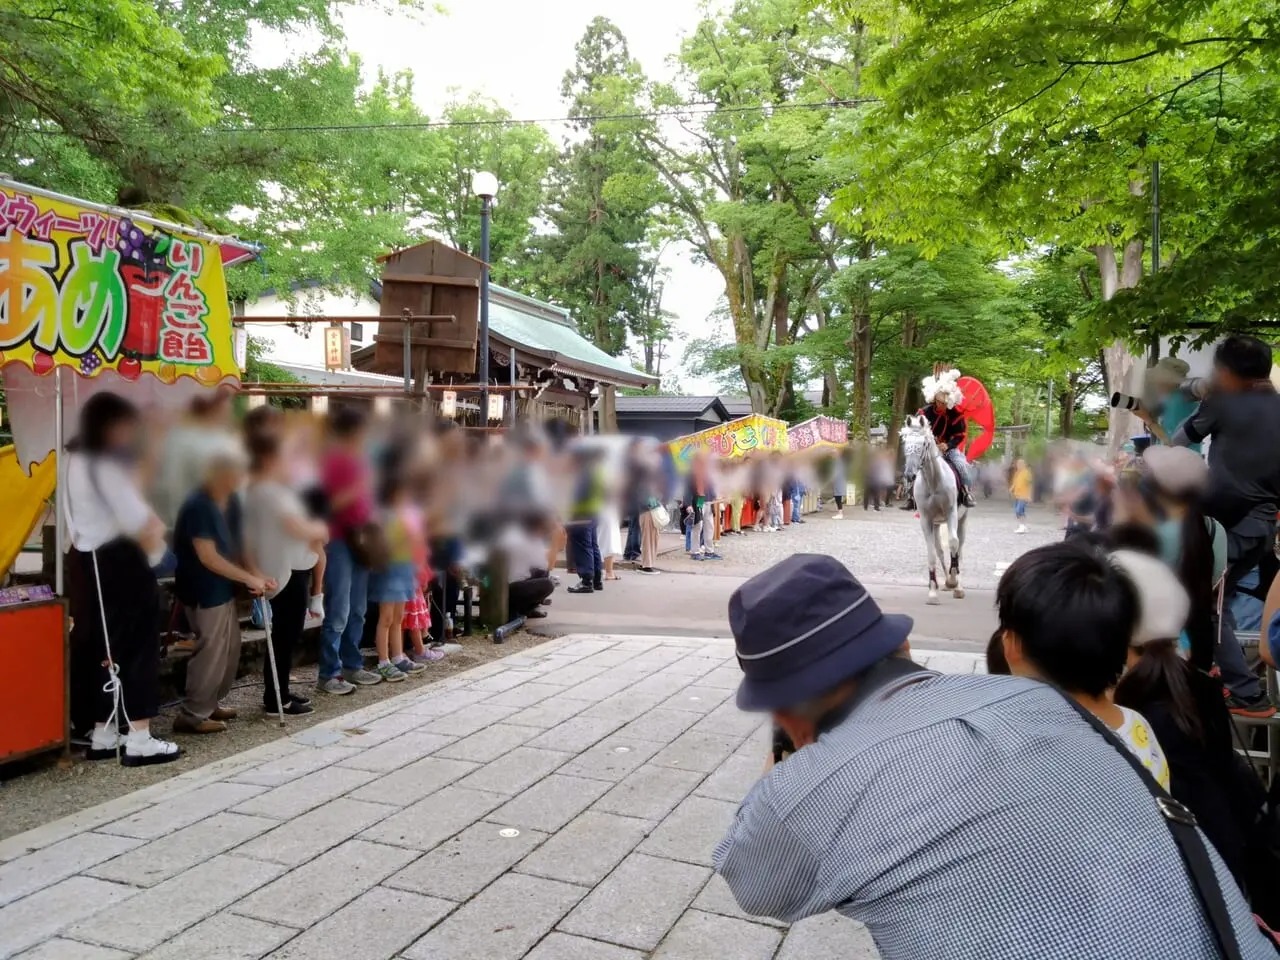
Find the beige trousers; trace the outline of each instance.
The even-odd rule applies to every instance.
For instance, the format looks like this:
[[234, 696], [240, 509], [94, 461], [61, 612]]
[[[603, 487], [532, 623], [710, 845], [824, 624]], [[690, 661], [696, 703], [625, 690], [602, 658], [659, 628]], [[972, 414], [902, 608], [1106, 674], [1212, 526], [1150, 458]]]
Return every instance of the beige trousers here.
[[183, 715], [196, 720], [207, 720], [218, 706], [219, 701], [228, 694], [236, 676], [241, 646], [241, 631], [235, 600], [219, 606], [210, 608], [189, 608], [187, 612], [196, 635], [195, 650], [187, 665], [185, 695], [181, 708]]
[[640, 512], [641, 568], [654, 568], [658, 555], [660, 530], [650, 510]]

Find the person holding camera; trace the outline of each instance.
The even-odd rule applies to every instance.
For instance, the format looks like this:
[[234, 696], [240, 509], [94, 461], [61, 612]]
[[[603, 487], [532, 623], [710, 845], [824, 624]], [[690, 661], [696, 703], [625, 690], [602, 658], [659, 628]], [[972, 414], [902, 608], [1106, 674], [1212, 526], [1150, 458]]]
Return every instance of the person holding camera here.
[[[1233, 878], [1180, 804], [1168, 798], [1114, 736], [1053, 686], [1030, 678], [938, 674], [913, 664], [908, 654], [909, 617], [883, 614], [860, 581], [830, 556], [793, 555], [741, 585], [729, 602], [729, 619], [744, 677], [736, 695], [740, 708], [771, 713], [796, 749], [753, 786], [713, 858], [743, 911], [791, 922], [833, 910], [867, 925], [883, 960], [952, 960], [990, 956], [1004, 960], [1215, 960], [1220, 957], [1275, 958], [1275, 949], [1259, 930]], [[1110, 637], [1124, 657], [1139, 613], [1129, 580], [1101, 554], [1068, 543], [1024, 554], [1006, 574], [1022, 583], [1004, 631], [1066, 631]]]
[[[1280, 508], [1280, 397], [1270, 379], [1273, 362], [1272, 347], [1253, 337], [1232, 336], [1220, 343], [1215, 351], [1213, 372], [1207, 393], [1194, 414], [1169, 439], [1174, 446], [1189, 446], [1211, 439], [1208, 455], [1209, 477], [1204, 501], [1206, 514], [1226, 528], [1228, 560], [1221, 637], [1215, 658], [1231, 694], [1230, 708], [1236, 713], [1252, 717], [1268, 717], [1275, 713], [1258, 676], [1249, 669], [1236, 638], [1231, 603], [1243, 577], [1256, 567], [1274, 543], [1277, 512]], [[1150, 413], [1143, 417], [1151, 424]]]

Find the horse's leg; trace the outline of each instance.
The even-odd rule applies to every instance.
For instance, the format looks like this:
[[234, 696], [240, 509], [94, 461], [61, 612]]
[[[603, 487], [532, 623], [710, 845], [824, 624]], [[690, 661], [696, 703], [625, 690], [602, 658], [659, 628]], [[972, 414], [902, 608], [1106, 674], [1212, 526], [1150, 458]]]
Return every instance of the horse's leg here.
[[[958, 580], [959, 545], [958, 530], [958, 511], [953, 501], [953, 505], [948, 513], [945, 528], [947, 535], [945, 542], [940, 546], [941, 550], [950, 555], [950, 561], [945, 582], [947, 590], [957, 588]], [[939, 533], [941, 537], [942, 531], [940, 527]]]
[[920, 521], [927, 548], [928, 560], [928, 594], [927, 603], [934, 604], [938, 603], [938, 591], [937, 566], [938, 554], [936, 532], [932, 524], [922, 511]]
[[953, 595], [956, 599], [962, 599], [966, 596], [960, 577], [960, 563], [965, 533], [965, 522], [967, 515], [967, 509], [959, 515], [956, 538], [956, 544], [952, 554], [952, 568], [955, 579]]

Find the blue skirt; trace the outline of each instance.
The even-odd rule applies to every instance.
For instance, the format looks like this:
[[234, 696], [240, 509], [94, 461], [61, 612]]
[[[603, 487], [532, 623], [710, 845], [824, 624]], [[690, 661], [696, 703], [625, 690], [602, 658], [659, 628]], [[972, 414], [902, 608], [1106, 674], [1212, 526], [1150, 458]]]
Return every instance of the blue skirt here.
[[419, 592], [415, 568], [412, 563], [392, 563], [385, 570], [370, 573], [368, 590], [368, 600], [372, 603], [395, 603], [406, 602]]

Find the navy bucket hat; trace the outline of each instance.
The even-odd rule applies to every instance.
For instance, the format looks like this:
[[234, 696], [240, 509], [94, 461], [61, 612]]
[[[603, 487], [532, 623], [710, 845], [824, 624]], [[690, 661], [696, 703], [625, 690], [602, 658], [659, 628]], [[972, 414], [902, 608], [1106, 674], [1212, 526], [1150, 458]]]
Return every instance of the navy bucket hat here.
[[866, 670], [905, 644], [914, 623], [909, 616], [883, 614], [866, 589], [843, 564], [826, 555], [795, 554], [747, 581], [734, 592], [729, 602], [729, 620], [744, 678], [737, 692], [737, 706], [748, 711], [768, 711], [798, 704], [817, 696]]

